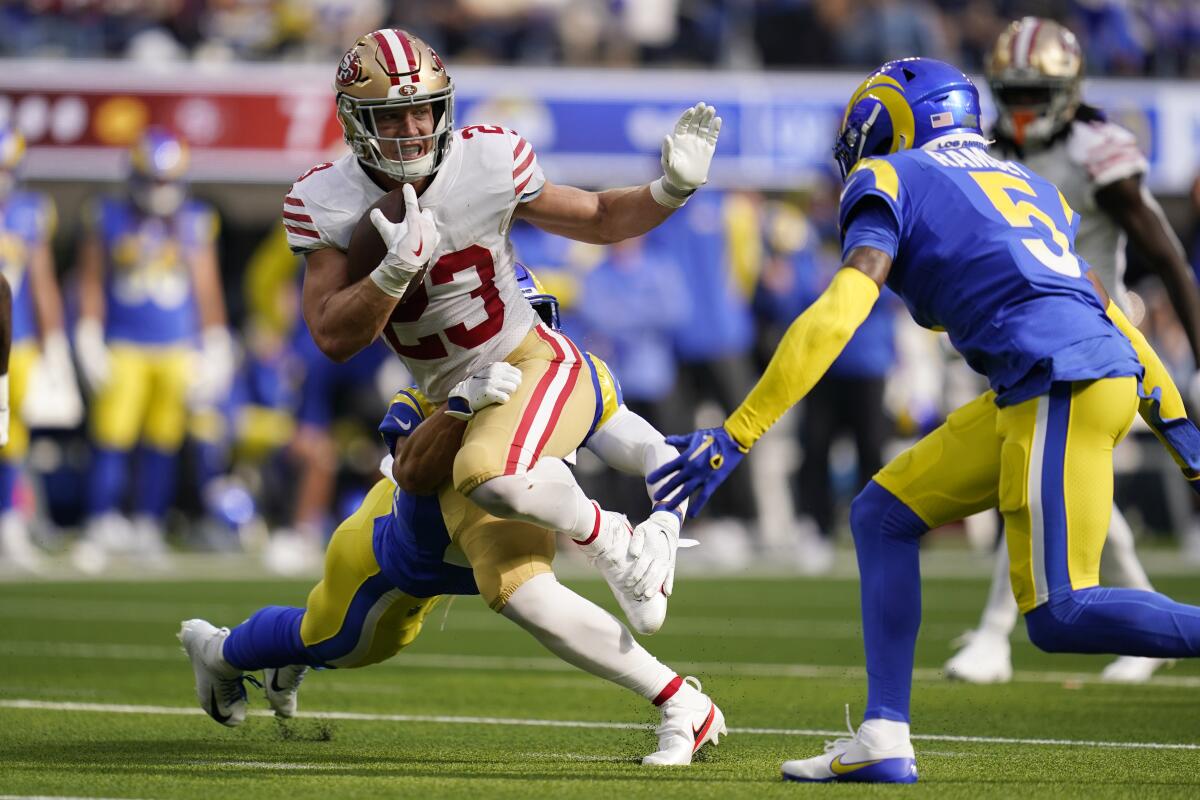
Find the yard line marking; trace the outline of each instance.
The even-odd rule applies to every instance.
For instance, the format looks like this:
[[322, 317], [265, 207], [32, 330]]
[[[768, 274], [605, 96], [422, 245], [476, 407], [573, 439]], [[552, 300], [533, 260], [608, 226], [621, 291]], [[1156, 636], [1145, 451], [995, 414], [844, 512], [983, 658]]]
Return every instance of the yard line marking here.
[[[325, 711], [299, 713], [296, 718], [337, 720], [536, 727], [620, 730], [651, 730], [651, 724], [526, 718], [441, 715], [391, 714]], [[973, 736], [940, 734], [912, 734], [913, 740], [951, 742], [1023, 745], [1045, 745], [1096, 748], [1200, 751], [1200, 744], [1191, 743], [1137, 742], [1034, 738]], [[43, 701], [22, 699], [0, 700], [0, 708], [33, 710], [191, 716], [204, 715], [202, 710], [195, 707]], [[838, 736], [846, 734], [844, 730], [730, 727], [729, 732], [734, 734], [800, 736]], [[273, 713], [266, 710], [250, 710], [250, 716], [273, 717]]]
[[[182, 648], [174, 646], [106, 643], [0, 640], [0, 656], [118, 660], [173, 661], [184, 658]], [[391, 668], [449, 669], [481, 671], [528, 671], [577, 673], [577, 668], [553, 657], [523, 657], [422, 653], [403, 653], [379, 665]], [[718, 676], [814, 679], [861, 679], [866, 677], [865, 668], [860, 666], [739, 662], [682, 662], [676, 662], [679, 670]], [[1013, 674], [1012, 683], [1091, 685], [1106, 685], [1097, 673], [1016, 670]], [[1172, 676], [1156, 675], [1141, 687], [1160, 688], [1200, 688], [1200, 676]], [[940, 682], [947, 680], [939, 668], [919, 668], [914, 671], [914, 680]]]
[[92, 797], [70, 796], [29, 795], [12, 795], [6, 794], [0, 796], [0, 800], [135, 800], [131, 798], [112, 798]]

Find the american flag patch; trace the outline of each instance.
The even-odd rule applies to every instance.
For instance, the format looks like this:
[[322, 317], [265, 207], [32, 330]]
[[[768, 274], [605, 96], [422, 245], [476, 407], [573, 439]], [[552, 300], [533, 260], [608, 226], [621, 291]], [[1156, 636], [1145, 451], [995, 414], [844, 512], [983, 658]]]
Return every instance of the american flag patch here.
[[939, 128], [953, 125], [953, 116], [951, 112], [941, 112], [930, 115], [930, 120], [932, 128]]

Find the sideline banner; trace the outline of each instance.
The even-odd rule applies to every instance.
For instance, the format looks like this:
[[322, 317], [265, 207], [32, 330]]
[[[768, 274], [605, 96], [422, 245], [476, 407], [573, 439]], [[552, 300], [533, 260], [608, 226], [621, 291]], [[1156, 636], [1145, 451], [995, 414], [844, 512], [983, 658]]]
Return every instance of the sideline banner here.
[[[711, 179], [721, 187], [794, 188], [834, 169], [830, 151], [844, 101], [861, 79], [859, 74], [628, 70], [586, 70], [462, 67], [453, 71], [456, 87], [455, 124], [498, 123], [518, 130], [537, 147], [540, 160], [556, 181], [585, 185], [613, 185], [644, 181], [656, 175], [659, 144], [683, 109], [700, 100], [715, 104], [725, 121]], [[147, 123], [165, 124], [185, 134], [194, 149], [192, 178], [197, 181], [287, 183], [312, 165], [344, 153], [330, 86], [333, 67], [273, 63], [175, 64], [154, 67], [123, 61], [48, 61], [0, 60], [0, 121], [20, 126], [30, 142], [27, 176], [34, 179], [111, 180], [122, 174], [123, 149]], [[1137, 134], [1151, 161], [1150, 185], [1159, 192], [1186, 193], [1200, 166], [1200, 86], [1170, 81], [1092, 81], [1085, 84], [1084, 96]]]

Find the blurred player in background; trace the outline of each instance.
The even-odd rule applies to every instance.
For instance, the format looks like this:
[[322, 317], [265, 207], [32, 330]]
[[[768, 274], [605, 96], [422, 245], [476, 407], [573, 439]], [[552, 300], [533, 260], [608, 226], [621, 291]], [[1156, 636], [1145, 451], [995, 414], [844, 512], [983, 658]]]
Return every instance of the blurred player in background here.
[[[86, 532], [73, 555], [77, 567], [87, 571], [102, 570], [110, 553], [126, 552], [152, 562], [165, 558], [163, 520], [174, 494], [177, 456], [188, 427], [190, 406], [209, 407], [227, 394], [234, 364], [233, 344], [228, 332], [216, 255], [217, 217], [207, 205], [188, 197], [184, 176], [189, 162], [186, 142], [163, 128], [148, 128], [131, 149], [127, 195], [97, 198], [79, 252], [80, 318], [76, 327], [76, 348], [80, 369], [92, 395], [90, 431], [95, 453], [89, 471]], [[121, 514], [131, 468], [136, 476], [132, 527]], [[137, 447], [137, 465], [130, 463]]]
[[[1182, 246], [1142, 180], [1149, 167], [1132, 133], [1106, 119], [1102, 111], [1082, 103], [1079, 93], [1085, 59], [1072, 32], [1052, 20], [1029, 17], [1013, 22], [996, 41], [986, 70], [998, 113], [994, 149], [1001, 157], [1017, 159], [1056, 185], [1082, 218], [1074, 245], [1125, 314], [1130, 312], [1125, 284], [1126, 244], [1130, 239], [1144, 256], [1147, 265], [1161, 279], [1187, 335], [1197, 367], [1200, 371], [1200, 292]], [[946, 676], [977, 683], [1004, 682], [1012, 678], [1010, 636], [1019, 612], [1008, 578], [1008, 551], [1000, 547], [988, 599], [979, 627], [962, 637], [968, 644], [945, 664]], [[1114, 505], [1101, 565], [1107, 584], [1149, 591], [1153, 588], [1134, 550], [1134, 535], [1120, 510]], [[1104, 679], [1126, 682], [1145, 682], [1165, 661], [1124, 655], [1104, 668]]]
[[[580, 445], [597, 411], [579, 351], [569, 339], [543, 325], [518, 290], [508, 232], [512, 218], [522, 218], [549, 232], [592, 243], [613, 242], [643, 234], [667, 218], [705, 182], [721, 125], [714, 109], [701, 103], [685, 112], [663, 145], [664, 177], [642, 186], [592, 193], [546, 181], [531, 144], [517, 133], [492, 124], [453, 129], [454, 85], [439, 57], [423, 41], [400, 29], [384, 29], [362, 36], [341, 60], [334, 82], [339, 119], [352, 152], [337, 161], [316, 166], [296, 182], [285, 199], [284, 220], [293, 249], [306, 257], [302, 312], [317, 345], [332, 359], [345, 360], [382, 336], [434, 404], [444, 402], [450, 389], [486, 363], [503, 360], [518, 365], [525, 378], [510, 403], [486, 409], [468, 425], [454, 467], [454, 486], [464, 499], [458, 520], [473, 519], [476, 504], [500, 519], [519, 520], [567, 534], [600, 566], [611, 586], [627, 593], [628, 521], [590, 501], [561, 460]], [[403, 222], [390, 222], [378, 208], [370, 214], [387, 250], [378, 266], [351, 265], [347, 253], [352, 233], [363, 215], [388, 192], [403, 187], [407, 211]], [[526, 563], [519, 541], [498, 542], [485, 524], [470, 530], [453, 524], [452, 535], [472, 563]], [[679, 530], [653, 529], [653, 549], [661, 559], [673, 558]], [[410, 299], [400, 304], [415, 277], [421, 281]], [[504, 595], [512, 586], [507, 582], [497, 588]]]
[[971, 366], [988, 378], [991, 389], [952, 413], [946, 423], [886, 465], [856, 498], [850, 511], [860, 573], [868, 694], [864, 722], [851, 736], [828, 743], [823, 755], [784, 763], [783, 778], [798, 781], [916, 782], [918, 775], [909, 727], [913, 658], [921, 614], [919, 541], [928, 530], [995, 506], [1003, 513], [1012, 587], [1032, 643], [1046, 651], [1169, 657], [1200, 657], [1200, 610], [1147, 590], [1099, 587], [1099, 564], [1112, 506], [1113, 451], [1140, 412], [1192, 483], [1200, 489], [1200, 430], [1189, 420], [1181, 397], [1162, 361], [1072, 249], [1080, 218], [1055, 186], [1016, 162], [993, 158], [980, 128], [978, 91], [958, 69], [933, 59], [915, 58], [889, 62], [870, 75], [850, 97], [834, 152], [847, 182], [840, 203], [844, 265], [823, 295], [792, 324], [758, 384], [725, 425], [670, 439], [683, 453], [648, 479], [663, 482], [655, 497], [695, 493], [693, 513], [771, 425], [810, 390], [866, 317], [886, 280], [922, 326], [943, 329]]
[[39, 551], [32, 543], [26, 519], [13, 503], [21, 464], [28, 452], [30, 427], [73, 427], [79, 423], [83, 410], [63, 321], [63, 309], [50, 244], [55, 230], [56, 214], [53, 201], [46, 195], [20, 188], [18, 170], [26, 148], [21, 133], [0, 126], [0, 268], [12, 292], [11, 315], [12, 350], [9, 365], [7, 444], [0, 451], [0, 563], [25, 570], [36, 570], [40, 563]]
[[[232, 631], [216, 628], [202, 619], [185, 621], [179, 635], [193, 664], [199, 703], [213, 719], [229, 727], [241, 724], [247, 711], [243, 672], [263, 669], [266, 698], [280, 718], [295, 715], [299, 685], [309, 667], [348, 668], [368, 666], [390, 658], [415, 640], [429, 611], [447, 594], [476, 594], [501, 579], [487, 563], [471, 568], [451, 541], [448, 529], [453, 525], [439, 499], [455, 493], [449, 480], [468, 417], [491, 405], [508, 403], [523, 378], [519, 369], [503, 361], [486, 366], [450, 391], [450, 402], [436, 408], [416, 386], [397, 393], [379, 429], [392, 456], [385, 460], [384, 474], [355, 514], [338, 526], [326, 554], [324, 580], [310, 593], [306, 608], [266, 606]], [[643, 696], [662, 710], [658, 750], [642, 762], [651, 765], [685, 765], [707, 741], [716, 744], [726, 728], [722, 713], [708, 697], [636, 643], [627, 628], [612, 615], [558, 583], [550, 567], [557, 542], [553, 532], [526, 524], [495, 520], [497, 537], [525, 527], [522, 535], [539, 538], [538, 567], [503, 598], [491, 601], [492, 608], [522, 627], [564, 661]], [[676, 455], [656, 429], [623, 405], [619, 383], [601, 359], [585, 354], [598, 411], [587, 437], [587, 447], [613, 468], [641, 477]], [[549, 329], [558, 329], [557, 302], [521, 264], [516, 266], [524, 291]], [[641, 580], [672, 585], [673, 573], [650, 572]]]

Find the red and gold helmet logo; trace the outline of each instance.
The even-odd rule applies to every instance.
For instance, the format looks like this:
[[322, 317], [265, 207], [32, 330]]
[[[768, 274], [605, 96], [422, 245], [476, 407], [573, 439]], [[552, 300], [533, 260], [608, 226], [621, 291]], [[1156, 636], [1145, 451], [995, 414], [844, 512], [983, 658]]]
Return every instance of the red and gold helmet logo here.
[[415, 84], [409, 83], [400, 86], [398, 90], [399, 94], [406, 97], [409, 97], [413, 95], [417, 92], [417, 87]]
[[356, 49], [351, 49], [345, 53], [338, 67], [335, 80], [338, 85], [343, 86], [350, 86], [360, 78], [362, 73], [361, 62]]

